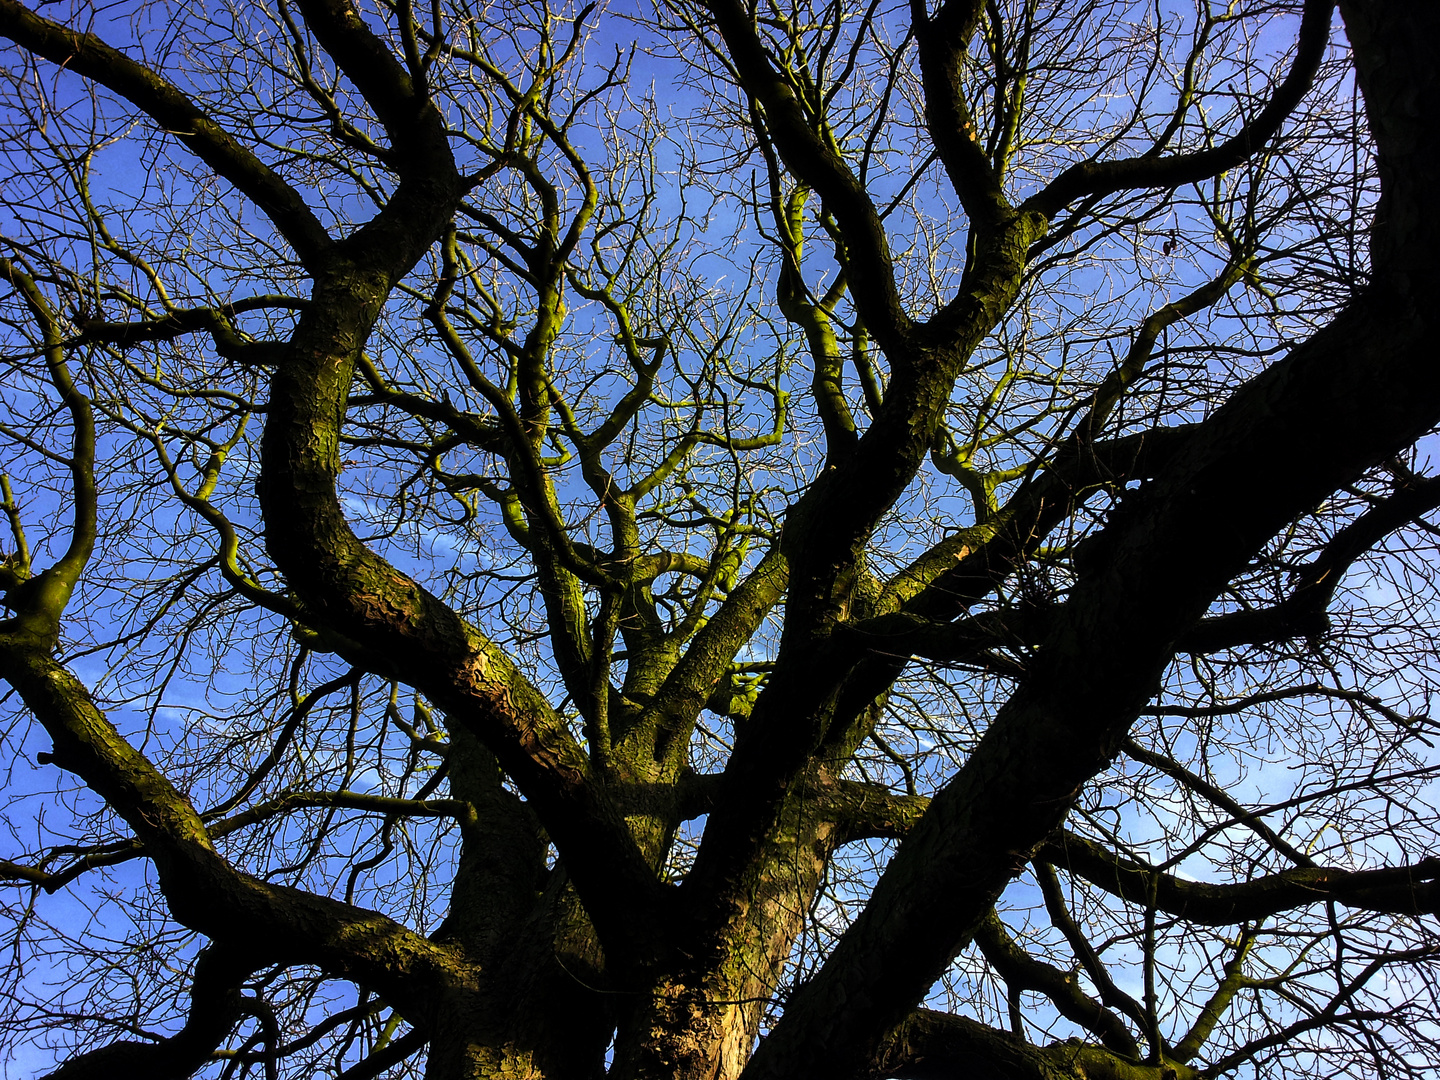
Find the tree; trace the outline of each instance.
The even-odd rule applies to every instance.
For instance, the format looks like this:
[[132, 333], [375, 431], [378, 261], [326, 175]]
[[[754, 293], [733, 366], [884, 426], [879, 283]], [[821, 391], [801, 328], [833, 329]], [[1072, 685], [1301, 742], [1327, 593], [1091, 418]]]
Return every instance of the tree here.
[[1440, 8], [1416, 1], [1324, 0], [822, 2], [667, 0], [657, 8], [314, 0], [49, 11], [0, 0], [6, 39], [3, 502], [10, 527], [0, 645], [9, 720], [7, 1047], [53, 1048], [60, 1076], [1002, 1077], [1435, 1076], [1440, 883], [1433, 781], [1438, 477], [1425, 474], [1440, 398], [1435, 352], [1440, 182]]

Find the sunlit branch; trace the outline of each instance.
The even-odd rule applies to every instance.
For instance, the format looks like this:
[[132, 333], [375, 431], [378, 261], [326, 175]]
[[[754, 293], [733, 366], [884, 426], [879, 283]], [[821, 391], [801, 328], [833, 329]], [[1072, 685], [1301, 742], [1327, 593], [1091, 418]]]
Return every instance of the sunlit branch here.
[[179, 140], [264, 212], [307, 263], [319, 258], [331, 245], [331, 239], [298, 192], [246, 149], [175, 86], [90, 33], [80, 32], [41, 17], [13, 0], [0, 0], [0, 32], [36, 54], [110, 88], [147, 113], [162, 129]]
[[[91, 402], [74, 384], [58, 317], [33, 277], [9, 259], [0, 258], [0, 276], [19, 292], [40, 330], [47, 373], [69, 417], [72, 428], [71, 451], [67, 463], [71, 481], [73, 503], [71, 536], [65, 552], [52, 565], [37, 573], [26, 558], [27, 575], [8, 592], [7, 603], [15, 612], [14, 618], [0, 622], [0, 634], [16, 647], [52, 649], [58, 638], [60, 622], [97, 540], [98, 491], [95, 476], [96, 428]], [[6, 491], [7, 510], [19, 550], [22, 534], [18, 528], [13, 496]]]
[[867, 1068], [868, 1075], [894, 1077], [898, 1080], [943, 1080], [979, 1069], [1005, 1069], [1004, 1075], [1020, 1080], [1197, 1080], [1201, 1074], [1185, 1064], [1144, 1065], [1118, 1057], [1104, 1048], [1069, 1041], [1043, 1048], [1034, 1046], [1021, 1037], [989, 1027], [966, 1017], [920, 1008], [884, 1035]]
[[984, 0], [945, 0], [933, 15], [927, 15], [925, 0], [911, 0], [911, 31], [916, 39], [926, 93], [928, 131], [973, 227], [986, 235], [993, 233], [1011, 208], [1001, 189], [999, 175], [987, 155], [963, 86], [970, 44], [984, 12]]

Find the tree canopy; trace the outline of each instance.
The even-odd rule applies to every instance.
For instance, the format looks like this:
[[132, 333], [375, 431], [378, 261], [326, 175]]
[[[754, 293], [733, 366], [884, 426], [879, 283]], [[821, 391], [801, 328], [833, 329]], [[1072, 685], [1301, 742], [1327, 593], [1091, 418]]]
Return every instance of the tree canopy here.
[[1437, 587], [1440, 262], [1440, 4], [1417, 0], [1053, 0], [518, 0], [0, 3], [0, 326], [6, 786], [0, 1044], [21, 1072], [87, 1077], [924, 1078], [1180, 1080], [1227, 1076], [1435, 1077], [1440, 1053]]

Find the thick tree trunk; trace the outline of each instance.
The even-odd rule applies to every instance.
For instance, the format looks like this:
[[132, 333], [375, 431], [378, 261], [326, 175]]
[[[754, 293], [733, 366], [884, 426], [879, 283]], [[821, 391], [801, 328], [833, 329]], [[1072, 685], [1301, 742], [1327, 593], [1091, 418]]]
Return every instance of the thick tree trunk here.
[[657, 980], [622, 1019], [617, 1038], [614, 1075], [652, 1080], [733, 1080], [743, 1071], [757, 1043], [766, 1005], [772, 1001], [801, 934], [825, 868], [842, 835], [835, 822], [816, 814], [816, 803], [806, 798], [792, 799], [751, 877], [750, 902], [729, 930], [723, 955], [692, 958], [680, 971]]

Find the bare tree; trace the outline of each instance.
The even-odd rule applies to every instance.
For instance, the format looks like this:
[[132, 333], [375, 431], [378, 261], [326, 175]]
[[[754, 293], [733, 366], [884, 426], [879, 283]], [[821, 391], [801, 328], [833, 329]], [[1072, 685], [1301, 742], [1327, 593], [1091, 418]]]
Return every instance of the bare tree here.
[[1186, 6], [1121, 0], [665, 1], [656, 6], [303, 1], [36, 8], [0, 0], [4, 38], [3, 403], [8, 790], [3, 1043], [20, 1069], [66, 1077], [986, 1077], [1166, 1080], [1239, 1074], [1434, 1077], [1440, 1054], [1435, 665], [1438, 476], [1427, 474], [1440, 393], [1434, 345], [1440, 224], [1440, 8], [1421, 0], [1197, 1]]

